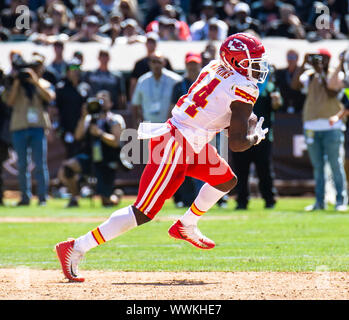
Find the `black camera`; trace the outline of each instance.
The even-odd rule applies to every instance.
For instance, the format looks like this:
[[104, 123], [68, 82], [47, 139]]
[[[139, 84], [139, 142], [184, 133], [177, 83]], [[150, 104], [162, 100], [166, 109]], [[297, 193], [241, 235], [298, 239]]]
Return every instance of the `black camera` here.
[[322, 55], [316, 54], [313, 54], [309, 55], [309, 60], [308, 60], [310, 64], [315, 65], [322, 63], [323, 58]]
[[34, 64], [26, 62], [21, 55], [15, 53], [12, 59], [12, 65], [13, 69], [17, 71], [17, 77], [22, 83], [26, 81], [30, 78], [30, 73], [25, 69], [32, 68]]
[[99, 119], [100, 115], [103, 110], [102, 105], [103, 107], [103, 101], [104, 100], [93, 97], [87, 99], [87, 112], [91, 117], [91, 121], [94, 122]]

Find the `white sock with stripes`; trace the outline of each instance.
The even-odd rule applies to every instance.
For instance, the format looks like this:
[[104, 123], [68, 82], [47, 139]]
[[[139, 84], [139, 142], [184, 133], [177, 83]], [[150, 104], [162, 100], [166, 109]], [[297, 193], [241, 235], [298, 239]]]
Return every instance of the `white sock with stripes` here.
[[223, 192], [213, 187], [207, 183], [205, 183], [200, 190], [198, 195], [194, 201], [192, 205], [187, 211], [180, 219], [180, 220], [183, 225], [196, 225], [202, 215], [218, 202], [218, 200], [229, 192]]
[[117, 210], [111, 215], [109, 219], [93, 230], [75, 240], [74, 249], [84, 253], [101, 244], [105, 242], [113, 239], [127, 231], [137, 226], [136, 218], [135, 218], [132, 207], [130, 206]]

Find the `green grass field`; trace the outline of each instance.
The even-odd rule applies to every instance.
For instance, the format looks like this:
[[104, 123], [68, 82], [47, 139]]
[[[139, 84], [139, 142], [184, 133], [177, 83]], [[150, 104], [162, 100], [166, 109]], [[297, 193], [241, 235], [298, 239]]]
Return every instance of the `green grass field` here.
[[[131, 271], [314, 271], [319, 270], [348, 271], [349, 263], [349, 213], [338, 213], [331, 209], [309, 213], [303, 211], [304, 206], [311, 203], [313, 199], [301, 198], [281, 198], [274, 210], [264, 210], [262, 200], [252, 199], [248, 211], [233, 211], [235, 204], [233, 200], [229, 200], [229, 207], [225, 209], [214, 207], [205, 216], [211, 219], [203, 219], [198, 223], [201, 231], [216, 242], [216, 248], [208, 251], [196, 249], [184, 241], [174, 240], [168, 236], [167, 230], [174, 219], [159, 219], [134, 229], [118, 238], [90, 251], [81, 265], [81, 269], [90, 270]], [[64, 209], [66, 200], [51, 199], [46, 207], [42, 208], [33, 203], [29, 208], [23, 207], [18, 208], [12, 207], [9, 199], [6, 207], [0, 207], [0, 268], [8, 268], [22, 266], [40, 269], [60, 269], [53, 248], [55, 244], [70, 237], [77, 237], [96, 227], [100, 223], [76, 222], [56, 222], [61, 218], [77, 218], [100, 217], [102, 221], [112, 213], [113, 209], [102, 208], [97, 200], [93, 207], [88, 199], [82, 199], [80, 208]], [[185, 209], [177, 209], [170, 200], [157, 217], [181, 216]], [[4, 217], [22, 217], [55, 218], [54, 222], [41, 221], [35, 222], [3, 222]], [[122, 206], [130, 204], [132, 200], [123, 200]]]

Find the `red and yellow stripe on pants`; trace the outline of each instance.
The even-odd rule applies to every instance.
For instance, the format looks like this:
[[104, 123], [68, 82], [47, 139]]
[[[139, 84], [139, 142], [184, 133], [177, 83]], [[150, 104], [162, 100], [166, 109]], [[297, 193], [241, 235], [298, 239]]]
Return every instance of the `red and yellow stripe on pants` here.
[[98, 227], [90, 232], [92, 233], [92, 234], [95, 240], [98, 244], [99, 245], [104, 243], [105, 242], [106, 242], [101, 233]]
[[[138, 197], [135, 203], [135, 205], [138, 209], [151, 218], [155, 215], [162, 206], [163, 202], [170, 196], [173, 194], [182, 181], [175, 182], [172, 178], [182, 151], [182, 148], [177, 141], [173, 137], [169, 137], [164, 146], [164, 154], [160, 163], [149, 162], [146, 167], [142, 175]], [[153, 147], [155, 147], [155, 143]]]

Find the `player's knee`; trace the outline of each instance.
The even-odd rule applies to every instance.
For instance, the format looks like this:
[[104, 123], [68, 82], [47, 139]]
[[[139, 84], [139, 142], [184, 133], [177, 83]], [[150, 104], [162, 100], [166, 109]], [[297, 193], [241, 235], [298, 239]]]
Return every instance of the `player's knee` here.
[[152, 220], [141, 211], [134, 206], [132, 206], [132, 207], [136, 221], [138, 226], [148, 222]]
[[238, 180], [237, 176], [235, 176], [230, 180], [228, 181], [227, 188], [228, 189], [227, 192], [232, 191], [230, 190], [234, 189], [237, 184]]
[[237, 184], [238, 179], [237, 178], [236, 176], [233, 176], [230, 180], [226, 182], [219, 185], [216, 185], [215, 188], [223, 192], [229, 193]]

